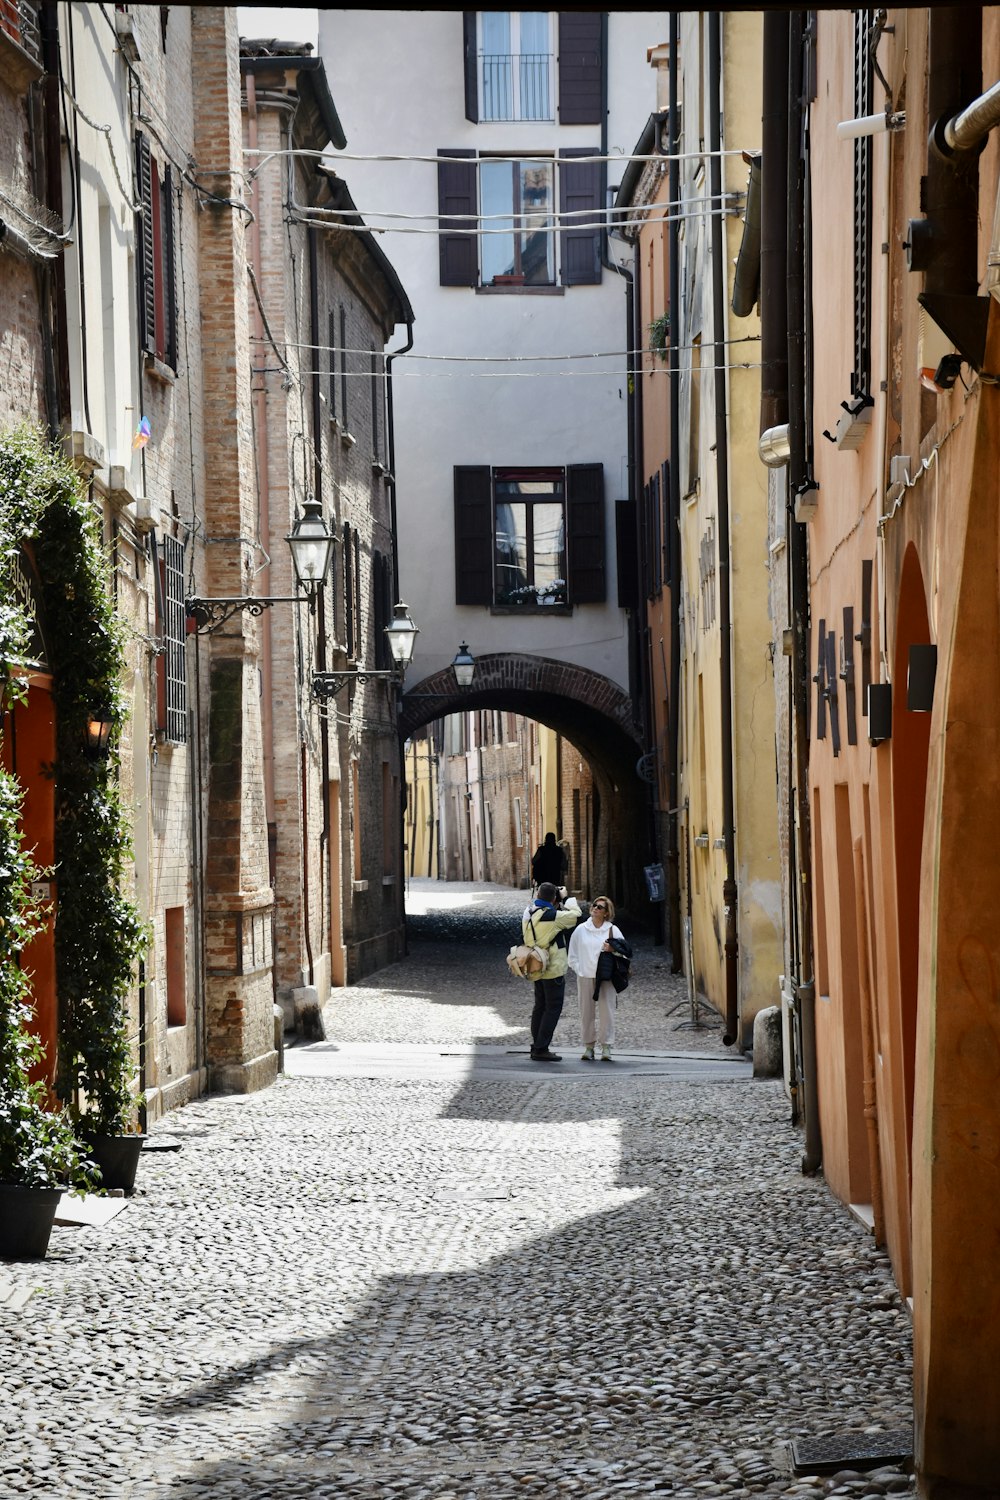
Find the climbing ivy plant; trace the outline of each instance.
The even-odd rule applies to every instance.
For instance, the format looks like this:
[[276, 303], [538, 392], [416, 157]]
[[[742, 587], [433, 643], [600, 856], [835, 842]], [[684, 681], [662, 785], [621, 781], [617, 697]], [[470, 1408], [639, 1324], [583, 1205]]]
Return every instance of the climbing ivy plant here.
[[[118, 788], [118, 746], [126, 711], [123, 687], [124, 635], [114, 609], [107, 558], [101, 543], [98, 518], [71, 464], [35, 429], [23, 427], [0, 437], [0, 594], [11, 595], [3, 588], [23, 544], [33, 551], [41, 592], [56, 724], [55, 799], [55, 879], [58, 892], [55, 949], [60, 1015], [56, 1091], [75, 1117], [82, 1135], [115, 1134], [134, 1128], [133, 1072], [127, 1025], [127, 997], [146, 936], [137, 908], [123, 888], [131, 853], [127, 821]], [[0, 686], [10, 692], [23, 662], [29, 625], [18, 605], [6, 603], [0, 620]], [[85, 726], [95, 712], [111, 721], [110, 753], [106, 759], [89, 759], [85, 750]], [[11, 835], [0, 827], [0, 862], [7, 856]]]

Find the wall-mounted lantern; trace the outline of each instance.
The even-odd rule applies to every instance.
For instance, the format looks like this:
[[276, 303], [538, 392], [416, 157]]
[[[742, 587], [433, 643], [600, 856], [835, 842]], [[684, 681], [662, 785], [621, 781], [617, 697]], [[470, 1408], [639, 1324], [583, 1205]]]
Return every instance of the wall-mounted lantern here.
[[94, 709], [88, 716], [84, 724], [83, 745], [85, 756], [91, 760], [100, 760], [108, 757], [111, 730], [113, 726], [112, 717]]
[[475, 674], [476, 662], [470, 651], [467, 643], [463, 641], [452, 663], [457, 684], [460, 688], [465, 689], [471, 686]]
[[337, 671], [314, 673], [312, 679], [312, 696], [318, 701], [327, 702], [350, 683], [364, 683], [370, 680], [382, 680], [400, 685], [413, 655], [416, 636], [419, 632], [404, 603], [398, 601], [393, 610], [393, 621], [384, 629], [394, 664], [391, 669], [367, 669], [362, 665]]
[[315, 611], [318, 592], [325, 584], [335, 537], [327, 528], [319, 501], [313, 498], [305, 502], [302, 515], [298, 517], [287, 540], [291, 552], [299, 593], [291, 596], [269, 596], [247, 595], [208, 598], [193, 595], [185, 599], [186, 614], [195, 624], [194, 634], [213, 629], [223, 624], [236, 614], [244, 611], [257, 617], [277, 603], [307, 604]]

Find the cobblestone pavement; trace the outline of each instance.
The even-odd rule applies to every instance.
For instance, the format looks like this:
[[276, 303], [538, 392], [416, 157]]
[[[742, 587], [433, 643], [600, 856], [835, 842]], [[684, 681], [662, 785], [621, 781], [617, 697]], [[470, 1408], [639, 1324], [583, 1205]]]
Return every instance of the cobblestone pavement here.
[[[203, 1099], [159, 1122], [153, 1135], [182, 1149], [143, 1152], [135, 1197], [105, 1228], [57, 1228], [45, 1262], [0, 1267], [0, 1499], [93, 1500], [459, 1500], [573, 1496], [778, 1497], [913, 1495], [911, 1477], [890, 1462], [865, 1475], [849, 1462], [828, 1477], [793, 1474], [791, 1442], [909, 1428], [911, 1328], [883, 1255], [820, 1181], [805, 1178], [782, 1087], [731, 1067], [693, 1079], [680, 1066], [724, 1055], [717, 1025], [678, 1031], [691, 1009], [661, 950], [640, 943], [636, 979], [621, 1010], [621, 1054], [658, 1054], [668, 1071], [655, 1075], [580, 1062], [570, 1013], [556, 1036], [567, 1063], [484, 1076], [477, 1059], [523, 1049], [529, 991], [502, 968], [524, 893], [413, 882], [409, 958], [336, 995], [326, 1011], [327, 1045], [290, 1051], [288, 1073], [264, 1094]], [[324, 1075], [321, 1064], [376, 1040], [400, 1065], [391, 1073]], [[407, 1071], [415, 1048], [427, 1055], [464, 1054], [463, 1072]]]

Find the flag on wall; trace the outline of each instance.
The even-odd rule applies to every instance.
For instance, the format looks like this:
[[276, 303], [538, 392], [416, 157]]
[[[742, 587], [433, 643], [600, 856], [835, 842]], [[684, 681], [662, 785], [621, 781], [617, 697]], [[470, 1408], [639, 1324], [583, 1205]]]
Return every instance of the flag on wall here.
[[144, 416], [140, 420], [133, 439], [132, 445], [133, 451], [144, 448], [150, 439], [151, 433], [151, 428], [149, 420]]

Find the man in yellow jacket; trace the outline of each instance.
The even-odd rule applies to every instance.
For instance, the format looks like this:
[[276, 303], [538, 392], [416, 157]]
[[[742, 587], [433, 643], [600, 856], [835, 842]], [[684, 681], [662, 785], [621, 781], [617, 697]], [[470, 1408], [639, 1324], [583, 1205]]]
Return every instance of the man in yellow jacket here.
[[565, 887], [557, 887], [548, 881], [539, 885], [535, 901], [525, 913], [522, 924], [525, 944], [536, 946], [546, 950], [547, 964], [534, 983], [534, 1003], [531, 1020], [531, 1060], [541, 1062], [559, 1062], [562, 1058], [551, 1050], [551, 1044], [563, 1007], [569, 935], [583, 914], [575, 898], [567, 895]]

